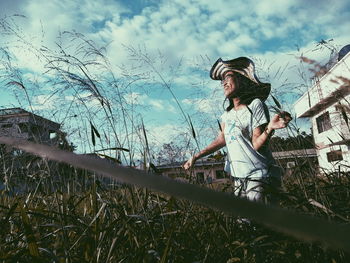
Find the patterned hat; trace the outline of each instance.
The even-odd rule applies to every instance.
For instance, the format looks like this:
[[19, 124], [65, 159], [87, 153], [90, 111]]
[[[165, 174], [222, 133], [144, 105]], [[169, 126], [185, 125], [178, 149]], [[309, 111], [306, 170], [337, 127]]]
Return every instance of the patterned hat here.
[[246, 57], [240, 57], [235, 59], [224, 61], [220, 58], [215, 62], [210, 71], [210, 77], [214, 80], [222, 80], [222, 78], [226, 72], [231, 71], [236, 72], [251, 80], [252, 82], [256, 83], [255, 90], [256, 98], [260, 98], [263, 101], [265, 101], [270, 93], [271, 87], [270, 83], [261, 83], [255, 74], [255, 67], [253, 61]]

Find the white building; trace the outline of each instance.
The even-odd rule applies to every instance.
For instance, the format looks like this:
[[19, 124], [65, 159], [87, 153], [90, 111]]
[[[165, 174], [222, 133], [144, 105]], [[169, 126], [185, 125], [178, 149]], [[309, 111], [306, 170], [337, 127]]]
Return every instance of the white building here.
[[331, 68], [321, 77], [317, 79], [313, 85], [295, 104], [295, 108], [296, 116], [301, 118], [306, 117], [310, 118], [312, 122], [312, 128], [316, 146], [320, 172], [337, 171], [341, 171], [350, 172], [350, 51], [350, 45], [346, 45], [339, 53], [339, 59], [335, 65]]

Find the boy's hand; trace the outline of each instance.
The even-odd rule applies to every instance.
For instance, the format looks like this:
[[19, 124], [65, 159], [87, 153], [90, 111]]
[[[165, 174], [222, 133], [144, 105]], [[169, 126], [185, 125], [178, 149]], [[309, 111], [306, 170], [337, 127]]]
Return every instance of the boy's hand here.
[[279, 129], [287, 127], [287, 126], [292, 119], [291, 114], [285, 111], [283, 111], [277, 114], [273, 117], [268, 125], [268, 128], [271, 129]]
[[194, 164], [197, 159], [193, 156], [188, 160], [188, 161], [183, 164], [183, 168], [186, 170], [191, 169], [189, 168], [193, 167]]

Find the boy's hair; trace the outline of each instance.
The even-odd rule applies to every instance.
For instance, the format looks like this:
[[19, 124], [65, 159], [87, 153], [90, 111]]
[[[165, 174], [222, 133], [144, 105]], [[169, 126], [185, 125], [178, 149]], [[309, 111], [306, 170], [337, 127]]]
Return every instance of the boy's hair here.
[[[237, 95], [240, 99], [242, 104], [244, 104], [249, 105], [255, 98], [259, 98], [256, 93], [256, 87], [258, 84], [254, 82], [240, 74], [235, 74], [234, 78], [235, 84], [236, 86], [237, 84]], [[228, 99], [229, 103], [228, 107], [224, 110], [229, 111], [234, 107], [233, 101], [233, 98], [226, 98], [224, 102], [225, 104], [226, 99]]]

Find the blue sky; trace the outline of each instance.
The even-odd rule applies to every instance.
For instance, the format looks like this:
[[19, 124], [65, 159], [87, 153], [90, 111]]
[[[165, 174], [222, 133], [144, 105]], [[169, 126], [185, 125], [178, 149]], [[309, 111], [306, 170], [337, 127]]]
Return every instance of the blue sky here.
[[[249, 56], [255, 60], [261, 80], [272, 83], [274, 95], [283, 103], [286, 110], [293, 111], [292, 104], [305, 90], [308, 84], [308, 79], [301, 79], [300, 72], [308, 73], [307, 65], [300, 65], [298, 56], [303, 55], [324, 63], [329, 58], [330, 52], [326, 46], [317, 45], [318, 41], [334, 39], [328, 43], [337, 50], [350, 42], [350, 2], [343, 0], [334, 1], [314, 0], [304, 1], [298, 0], [224, 1], [196, 0], [154, 1], [140, 0], [136, 1], [94, 0], [75, 1], [71, 0], [20, 0], [10, 1], [4, 0], [0, 2], [1, 17], [22, 13], [26, 18], [15, 18], [16, 23], [25, 37], [32, 45], [54, 48], [60, 31], [75, 31], [83, 34], [100, 46], [106, 45], [106, 55], [116, 76], [123, 79], [123, 70], [132, 73], [142, 73], [152, 71], [146, 80], [141, 80], [130, 86], [123, 96], [139, 106], [140, 110], [137, 116], [144, 119], [151, 138], [158, 145], [172, 141], [180, 131], [188, 130], [178, 107], [168, 89], [162, 83], [154, 70], [158, 70], [166, 82], [171, 84], [171, 89], [186, 113], [191, 116], [196, 129], [207, 138], [213, 138], [217, 131], [216, 119], [220, 117], [223, 98], [219, 83], [209, 79], [208, 71], [217, 58], [229, 59], [240, 56]], [[8, 43], [17, 43], [14, 36], [1, 36], [1, 46], [6, 45], [15, 58], [15, 66], [22, 70], [24, 79], [35, 80], [38, 85], [30, 94], [33, 106], [37, 113], [45, 115], [56, 110], [58, 97], [48, 95], [53, 90], [42, 84], [45, 80], [45, 63], [19, 45], [8, 45]], [[154, 61], [154, 69], [142, 63], [130, 59], [130, 53], [124, 47], [134, 47], [149, 55]], [[13, 95], [12, 90], [4, 89], [0, 101], [1, 107], [22, 106], [29, 109], [29, 105], [22, 101], [21, 105]], [[307, 130], [307, 123], [300, 121], [300, 125]], [[71, 93], [66, 95], [68, 105]], [[204, 145], [206, 140], [199, 142]], [[66, 129], [72, 128], [68, 124]]]

